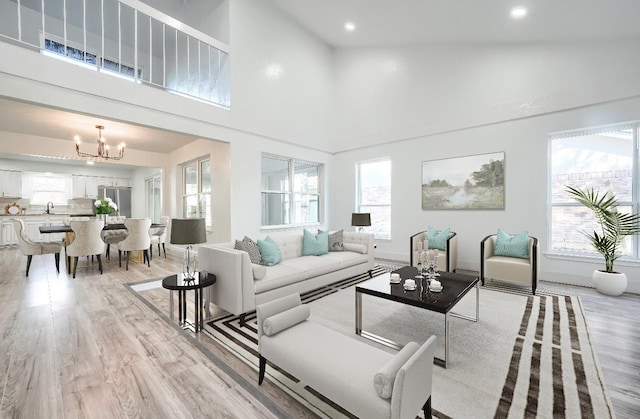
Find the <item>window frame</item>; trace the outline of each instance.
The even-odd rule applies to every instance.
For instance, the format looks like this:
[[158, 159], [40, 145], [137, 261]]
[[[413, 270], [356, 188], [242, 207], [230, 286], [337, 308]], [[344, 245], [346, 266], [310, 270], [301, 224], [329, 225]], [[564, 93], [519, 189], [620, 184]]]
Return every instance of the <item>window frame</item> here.
[[[547, 225], [548, 229], [547, 242], [548, 254], [553, 257], [583, 259], [601, 259], [601, 255], [590, 246], [587, 250], [582, 251], [554, 248], [553, 234], [554, 228], [553, 218], [554, 208], [582, 208], [581, 204], [573, 200], [566, 202], [553, 202], [553, 184], [554, 180], [553, 165], [553, 142], [560, 140], [576, 137], [601, 134], [628, 129], [632, 129], [632, 141], [630, 157], [632, 161], [631, 174], [631, 199], [618, 199], [619, 207], [630, 207], [632, 212], [639, 213], [640, 207], [640, 121], [628, 122], [595, 127], [551, 133], [548, 136], [548, 168], [547, 191]], [[631, 254], [621, 256], [617, 264], [631, 263], [636, 264], [640, 261], [640, 241], [638, 235], [632, 235]], [[587, 185], [576, 185], [581, 188]]]
[[[361, 210], [362, 206], [371, 207], [389, 207], [389, 228], [386, 235], [376, 234], [374, 227], [375, 221], [375, 217], [371, 217], [371, 227], [364, 227], [361, 231], [366, 232], [373, 233], [376, 240], [391, 240], [392, 236], [392, 161], [391, 157], [383, 157], [379, 158], [364, 160], [356, 162], [356, 179], [355, 186], [356, 190], [355, 203], [356, 212], [368, 212]], [[363, 164], [369, 164], [388, 161], [389, 165], [389, 204], [362, 204], [362, 181], [361, 168]]]
[[[181, 164], [182, 178], [182, 214], [184, 218], [204, 218], [207, 232], [212, 232], [212, 224], [211, 203], [212, 191], [203, 191], [202, 176], [202, 164], [209, 161], [209, 167], [211, 170], [211, 160], [210, 156], [206, 156]], [[194, 165], [196, 169], [196, 192], [192, 193], [187, 193], [187, 179], [186, 170]], [[195, 217], [191, 217], [187, 212], [187, 199], [195, 197], [197, 202]], [[202, 214], [201, 209], [202, 198], [209, 197], [209, 214]], [[212, 189], [211, 184], [209, 189]]]
[[[287, 185], [281, 190], [265, 189], [262, 185], [262, 178], [261, 182], [260, 203], [261, 201], [260, 224], [262, 230], [274, 230], [286, 228], [308, 227], [321, 226], [324, 222], [324, 164], [301, 159], [268, 153], [261, 153], [261, 169], [263, 166], [263, 162], [265, 158], [283, 161], [288, 163], [288, 174]], [[264, 194], [278, 194], [283, 196], [285, 200], [288, 199], [289, 205], [289, 223], [268, 225], [263, 224], [264, 213], [263, 198]], [[317, 193], [301, 193], [295, 190], [295, 168], [296, 164], [301, 164], [314, 166], [317, 168], [318, 176]], [[296, 195], [315, 196], [318, 203], [318, 221], [310, 222], [293, 222], [297, 219], [296, 200]]]

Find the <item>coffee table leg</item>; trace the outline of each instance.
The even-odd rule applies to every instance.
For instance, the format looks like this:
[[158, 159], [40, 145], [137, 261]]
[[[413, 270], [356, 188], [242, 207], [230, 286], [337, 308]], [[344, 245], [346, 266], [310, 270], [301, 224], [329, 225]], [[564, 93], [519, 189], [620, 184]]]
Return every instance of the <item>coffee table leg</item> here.
[[170, 290], [170, 318], [173, 322], [174, 318], [174, 291], [172, 290]]
[[445, 347], [444, 364], [444, 368], [447, 368], [447, 366], [449, 358], [449, 351], [450, 341], [449, 334], [450, 336], [449, 323], [449, 313], [445, 313]]
[[476, 284], [476, 322], [479, 321], [479, 295], [480, 285], [478, 281]]
[[362, 293], [360, 293], [356, 291], [355, 298], [355, 328], [356, 328], [355, 332], [357, 335], [361, 335], [362, 331]]

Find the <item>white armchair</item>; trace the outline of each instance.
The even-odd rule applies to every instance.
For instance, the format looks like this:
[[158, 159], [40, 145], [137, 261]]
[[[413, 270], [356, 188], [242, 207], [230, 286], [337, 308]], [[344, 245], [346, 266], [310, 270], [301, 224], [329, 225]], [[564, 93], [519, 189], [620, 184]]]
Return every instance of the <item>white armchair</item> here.
[[28, 277], [33, 255], [54, 254], [56, 270], [59, 274], [59, 268], [60, 254], [62, 247], [62, 242], [34, 242], [30, 240], [26, 233], [24, 222], [19, 219], [12, 220], [18, 241], [19, 247], [22, 253], [27, 256], [26, 276]]
[[[439, 270], [450, 272], [455, 272], [457, 268], [457, 233], [453, 232], [450, 232], [446, 242], [445, 250], [431, 249], [438, 251], [438, 257], [437, 262]], [[420, 243], [422, 243], [422, 247], [426, 243], [427, 235], [427, 231], [423, 231], [410, 236], [410, 266], [418, 266], [418, 255]]]
[[527, 259], [518, 257], [500, 256], [495, 256], [494, 251], [497, 234], [493, 234], [486, 237], [481, 241], [480, 248], [481, 255], [480, 266], [480, 279], [483, 286], [486, 278], [496, 279], [531, 286], [532, 292], [535, 296], [537, 285], [537, 277], [539, 253], [538, 242], [537, 238], [529, 236], [529, 250]]

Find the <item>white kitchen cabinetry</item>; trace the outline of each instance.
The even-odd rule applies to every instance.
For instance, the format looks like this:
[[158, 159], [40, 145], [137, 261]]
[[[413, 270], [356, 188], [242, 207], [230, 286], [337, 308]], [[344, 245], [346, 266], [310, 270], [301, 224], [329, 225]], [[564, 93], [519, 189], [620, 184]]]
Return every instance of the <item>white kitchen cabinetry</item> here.
[[114, 178], [114, 185], [112, 186], [123, 187], [129, 187], [130, 185], [129, 179], [125, 178]]
[[0, 172], [0, 195], [3, 197], [16, 198], [20, 198], [22, 195], [22, 172], [2, 170]]
[[80, 176], [74, 175], [72, 180], [73, 194], [73, 198], [91, 198], [96, 199], [98, 192], [98, 185], [100, 178], [93, 176]]
[[25, 226], [26, 232], [29, 239], [36, 242], [41, 241], [48, 241], [39, 231], [39, 227], [48, 225], [48, 219], [45, 217], [24, 217], [23, 219]]
[[1, 233], [0, 244], [3, 246], [9, 246], [16, 245], [18, 241], [12, 221], [10, 219], [6, 219], [2, 221], [1, 228], [2, 229]]

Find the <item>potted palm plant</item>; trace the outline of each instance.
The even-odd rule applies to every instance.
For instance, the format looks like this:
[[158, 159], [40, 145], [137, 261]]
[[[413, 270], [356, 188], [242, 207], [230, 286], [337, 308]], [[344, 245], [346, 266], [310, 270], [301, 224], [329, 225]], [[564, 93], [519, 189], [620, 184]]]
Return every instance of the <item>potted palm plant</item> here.
[[627, 287], [627, 279], [624, 273], [614, 271], [614, 262], [621, 256], [620, 245], [625, 237], [640, 233], [640, 215], [622, 213], [617, 210], [618, 201], [614, 194], [609, 191], [602, 193], [591, 188], [583, 190], [566, 185], [567, 192], [577, 201], [592, 211], [600, 228], [600, 232], [594, 230], [592, 233], [581, 231], [589, 240], [592, 245], [605, 259], [605, 270], [594, 270], [593, 276], [594, 286], [599, 292], [609, 295], [621, 295]]

